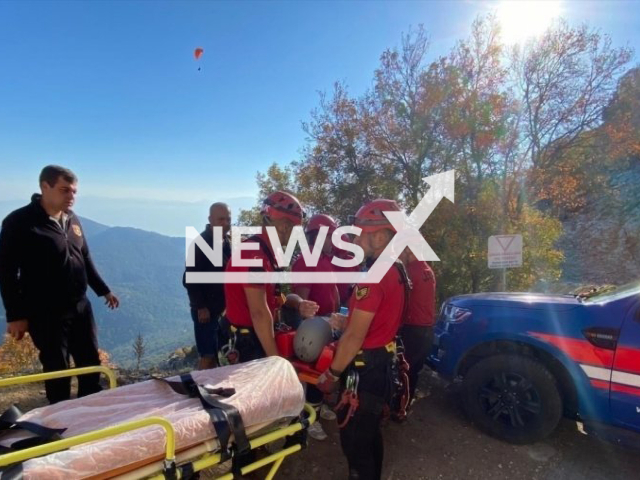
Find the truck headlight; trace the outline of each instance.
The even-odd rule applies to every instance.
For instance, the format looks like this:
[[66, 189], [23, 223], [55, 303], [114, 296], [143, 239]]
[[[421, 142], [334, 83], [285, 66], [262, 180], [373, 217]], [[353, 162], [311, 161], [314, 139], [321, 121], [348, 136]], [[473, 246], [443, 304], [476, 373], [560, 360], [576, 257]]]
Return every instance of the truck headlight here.
[[460, 323], [464, 321], [470, 317], [472, 313], [470, 309], [459, 307], [452, 305], [446, 305], [443, 312], [445, 321], [451, 323]]

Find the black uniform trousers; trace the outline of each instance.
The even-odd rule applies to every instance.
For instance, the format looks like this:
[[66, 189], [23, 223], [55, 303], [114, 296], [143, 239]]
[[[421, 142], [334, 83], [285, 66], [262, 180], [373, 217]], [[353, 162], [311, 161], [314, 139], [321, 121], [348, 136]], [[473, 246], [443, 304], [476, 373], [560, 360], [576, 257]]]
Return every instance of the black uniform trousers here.
[[[359, 400], [359, 406], [354, 415], [340, 432], [340, 443], [348, 463], [350, 480], [379, 480], [381, 476], [384, 449], [381, 428], [381, 423], [385, 408], [391, 399], [392, 387], [392, 366], [393, 356], [383, 348], [372, 350], [365, 350], [362, 356], [365, 362], [365, 366], [355, 368], [359, 376], [358, 396]], [[347, 409], [342, 409], [338, 414], [338, 421], [343, 422]]]
[[405, 358], [410, 367], [408, 373], [410, 393], [410, 399], [414, 398], [418, 382], [418, 377], [432, 348], [434, 335], [432, 326], [404, 325], [401, 327], [400, 334], [404, 347]]
[[[64, 370], [69, 368], [70, 357], [72, 357], [76, 368], [100, 365], [94, 318], [90, 302], [84, 297], [75, 307], [55, 316], [48, 316], [36, 317], [29, 320], [29, 332], [34, 344], [39, 351], [39, 358], [45, 372]], [[45, 382], [46, 397], [53, 404], [70, 398], [70, 377], [61, 379], [49, 380]], [[99, 374], [91, 374], [78, 376], [78, 398], [101, 391], [101, 387], [99, 383]]]

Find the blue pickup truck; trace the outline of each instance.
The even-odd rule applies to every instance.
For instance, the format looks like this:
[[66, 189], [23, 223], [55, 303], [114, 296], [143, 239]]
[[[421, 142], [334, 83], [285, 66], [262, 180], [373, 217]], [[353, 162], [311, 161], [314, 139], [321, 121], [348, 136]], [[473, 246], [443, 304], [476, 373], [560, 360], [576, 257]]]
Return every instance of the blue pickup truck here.
[[[427, 362], [445, 379], [458, 381], [465, 410], [470, 418], [479, 428], [493, 436], [517, 444], [531, 443], [545, 438], [556, 428], [563, 414], [582, 421], [586, 428], [596, 432], [611, 431], [622, 433], [640, 432], [640, 282], [619, 287], [575, 295], [558, 295], [515, 293], [492, 293], [463, 295], [450, 298], [443, 304], [435, 329], [434, 349]], [[631, 437], [640, 443], [640, 437], [633, 433]]]

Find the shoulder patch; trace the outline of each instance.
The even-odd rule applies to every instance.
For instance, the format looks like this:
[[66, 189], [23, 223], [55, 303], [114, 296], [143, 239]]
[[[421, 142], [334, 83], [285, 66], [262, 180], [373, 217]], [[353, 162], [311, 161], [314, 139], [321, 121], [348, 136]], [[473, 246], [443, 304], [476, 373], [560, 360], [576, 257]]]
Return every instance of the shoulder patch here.
[[72, 224], [72, 229], [75, 235], [79, 236], [80, 238], [82, 235], [82, 231], [79, 225], [74, 224], [73, 226]]
[[365, 298], [369, 295], [369, 287], [356, 287], [355, 296], [356, 294], [356, 300], [361, 300]]

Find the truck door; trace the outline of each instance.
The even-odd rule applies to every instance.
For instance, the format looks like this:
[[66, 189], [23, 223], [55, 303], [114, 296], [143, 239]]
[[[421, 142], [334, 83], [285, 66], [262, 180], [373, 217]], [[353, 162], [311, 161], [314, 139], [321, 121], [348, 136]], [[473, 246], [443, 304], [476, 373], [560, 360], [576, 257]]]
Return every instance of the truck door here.
[[610, 402], [611, 410], [611, 417], [617, 425], [636, 430], [640, 432], [640, 307], [637, 303], [625, 318], [617, 344], [611, 378]]

